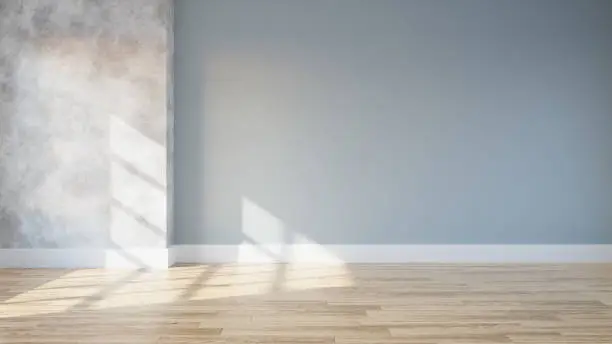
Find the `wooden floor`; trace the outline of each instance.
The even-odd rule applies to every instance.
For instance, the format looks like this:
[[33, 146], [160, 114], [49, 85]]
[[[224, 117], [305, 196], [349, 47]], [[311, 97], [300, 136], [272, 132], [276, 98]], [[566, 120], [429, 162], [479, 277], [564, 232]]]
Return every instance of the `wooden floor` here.
[[612, 343], [612, 265], [502, 265], [478, 266], [456, 265], [389, 265], [374, 264], [341, 266], [245, 265], [181, 266], [166, 272], [84, 270], [0, 270], [0, 343], [312, 343], [380, 344], [407, 343]]

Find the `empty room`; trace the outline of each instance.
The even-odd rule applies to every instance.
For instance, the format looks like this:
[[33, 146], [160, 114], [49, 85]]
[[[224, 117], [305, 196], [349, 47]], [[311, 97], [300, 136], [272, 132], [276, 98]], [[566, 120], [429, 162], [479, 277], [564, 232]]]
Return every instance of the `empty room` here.
[[0, 0], [0, 343], [313, 344], [491, 344], [612, 343], [612, 0]]

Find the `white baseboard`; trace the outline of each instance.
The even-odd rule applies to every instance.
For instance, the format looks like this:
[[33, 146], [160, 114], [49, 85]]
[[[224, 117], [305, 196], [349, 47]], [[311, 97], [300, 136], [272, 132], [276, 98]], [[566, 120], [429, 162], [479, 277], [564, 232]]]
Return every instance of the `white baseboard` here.
[[167, 267], [171, 267], [176, 263], [177, 263], [176, 255], [177, 251], [175, 247], [171, 247], [167, 249], [168, 253]]
[[165, 248], [144, 248], [114, 249], [97, 249], [0, 249], [0, 268], [101, 268], [134, 269], [144, 268], [149, 269], [166, 269], [174, 263], [173, 258], [173, 250]]
[[612, 263], [612, 245], [324, 245], [308, 244], [286, 245], [263, 245], [257, 246], [246, 244], [242, 245], [178, 245], [171, 248], [135, 248], [119, 250], [109, 249], [0, 249], [0, 268], [132, 268], [165, 269], [177, 262], [182, 263], [268, 263], [272, 262], [341, 264], [346, 263], [570, 263], [604, 262]]
[[174, 246], [177, 262], [186, 263], [253, 263], [276, 262], [315, 263], [425, 263], [429, 262], [450, 263], [563, 263], [612, 262], [612, 245], [318, 245], [314, 244], [296, 245], [265, 245], [257, 246], [246, 244], [244, 245], [180, 245]]

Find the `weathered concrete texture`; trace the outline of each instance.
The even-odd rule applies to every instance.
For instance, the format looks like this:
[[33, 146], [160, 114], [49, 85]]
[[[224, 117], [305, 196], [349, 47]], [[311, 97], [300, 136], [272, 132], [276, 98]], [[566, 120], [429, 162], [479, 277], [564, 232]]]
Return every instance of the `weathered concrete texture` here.
[[172, 120], [168, 89], [172, 88], [169, 68], [171, 56], [172, 2], [168, 0], [97, 1], [93, 0], [32, 0], [16, 1], [0, 0], [0, 247], [30, 248], [47, 247], [158, 247], [167, 245], [167, 131]]

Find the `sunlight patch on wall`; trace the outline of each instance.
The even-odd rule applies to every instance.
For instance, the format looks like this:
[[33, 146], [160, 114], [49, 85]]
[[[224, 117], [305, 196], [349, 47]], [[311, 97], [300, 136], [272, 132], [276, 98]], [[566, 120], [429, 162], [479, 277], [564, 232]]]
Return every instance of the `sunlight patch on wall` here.
[[344, 262], [332, 252], [305, 235], [290, 228], [285, 222], [268, 210], [246, 197], [242, 197], [241, 207], [242, 211], [242, 232], [244, 240], [239, 249], [237, 261], [241, 263], [270, 262], [288, 262], [344, 264]]
[[[335, 287], [344, 287], [353, 285], [353, 280], [344, 262], [332, 252], [308, 237], [302, 233], [292, 230], [285, 222], [268, 210], [246, 197], [242, 197], [242, 232], [245, 238], [239, 247], [237, 255], [237, 263], [263, 263], [274, 264], [275, 272], [271, 288], [276, 290], [285, 289], [290, 290]], [[318, 263], [318, 267], [314, 269], [307, 264]], [[288, 265], [278, 265], [273, 263], [287, 263]]]
[[[241, 209], [242, 217], [242, 231], [247, 239], [252, 239], [254, 244], [281, 244], [285, 243], [287, 230], [283, 221], [267, 210], [260, 206], [256, 203], [247, 198], [243, 197]], [[283, 252], [272, 252], [275, 254], [280, 254]]]
[[161, 186], [165, 187], [167, 183], [166, 174], [166, 148], [161, 144], [146, 136], [141, 132], [133, 127], [117, 116], [111, 116], [110, 127], [110, 142], [111, 152], [115, 158], [121, 160], [140, 173], [144, 178], [148, 178]]
[[111, 116], [110, 123], [110, 135], [112, 159], [110, 168], [112, 205], [111, 210], [110, 239], [113, 244], [120, 247], [125, 246], [154, 246], [166, 243], [167, 206], [166, 197], [166, 172], [165, 149], [162, 145], [147, 137], [115, 116]]

